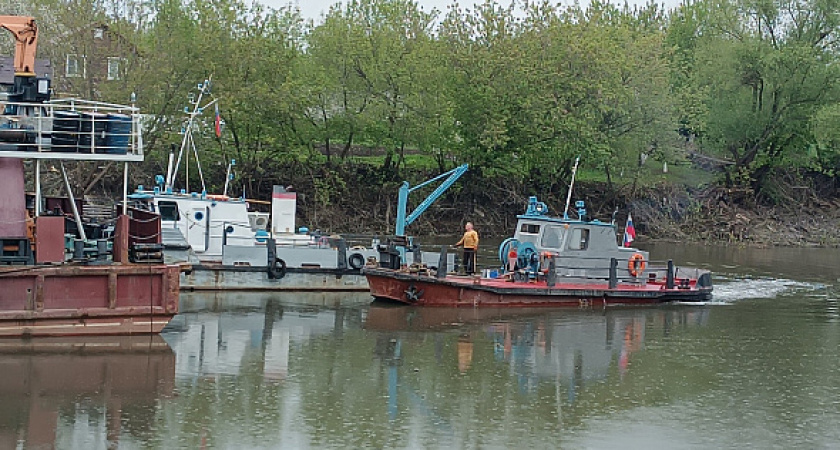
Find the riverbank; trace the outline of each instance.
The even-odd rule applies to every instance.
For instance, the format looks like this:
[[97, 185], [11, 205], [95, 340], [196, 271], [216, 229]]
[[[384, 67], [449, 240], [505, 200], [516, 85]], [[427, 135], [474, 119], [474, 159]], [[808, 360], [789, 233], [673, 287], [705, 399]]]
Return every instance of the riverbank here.
[[[816, 198], [811, 191], [800, 201], [787, 202], [784, 206], [769, 207], [745, 200], [745, 193], [736, 190], [719, 188], [692, 189], [678, 184], [664, 183], [629, 194], [620, 188], [611, 190], [605, 183], [583, 182], [577, 186], [572, 200], [584, 200], [590, 217], [610, 222], [614, 213], [619, 229], [623, 228], [628, 212], [632, 214], [637, 232], [646, 239], [752, 246], [793, 246], [840, 247], [840, 198]], [[452, 235], [460, 233], [466, 221], [473, 221], [483, 237], [512, 235], [517, 215], [522, 213], [527, 202], [529, 189], [522, 186], [508, 186], [501, 180], [477, 180], [465, 175], [462, 186], [453, 189], [435, 203], [409, 229], [411, 234], [418, 236]], [[384, 182], [358, 189], [346, 186], [360, 186], [363, 180], [351, 180], [341, 189], [324, 197], [315, 186], [308, 187], [305, 180], [300, 180], [298, 222], [314, 229], [342, 233], [393, 233], [398, 183]], [[549, 192], [538, 197], [549, 206], [552, 214], [562, 214], [566, 192]], [[425, 193], [409, 200], [409, 213], [423, 198]]]
[[814, 197], [812, 192], [799, 201], [790, 201], [781, 206], [769, 206], [741, 201], [739, 192], [729, 189], [715, 188], [693, 191], [670, 185], [660, 187], [644, 196], [628, 201], [628, 207], [633, 213], [637, 229], [650, 239], [719, 244], [732, 244], [763, 247], [776, 246], [820, 247], [840, 247], [840, 199]]
[[762, 247], [780, 246], [803, 247], [840, 247], [840, 219], [837, 208], [822, 210], [811, 210], [798, 214], [773, 208], [764, 208], [757, 211], [738, 209], [732, 209], [719, 212], [703, 211], [707, 215], [697, 218], [693, 223], [652, 220], [647, 223], [647, 232], [643, 234], [652, 239], [663, 241], [671, 240], [685, 242], [705, 242], [719, 244], [723, 243]]
[[[661, 173], [635, 179], [613, 177], [612, 183], [580, 178], [576, 184], [572, 202], [583, 199], [590, 217], [609, 222], [614, 216], [621, 232], [628, 214], [632, 214], [637, 232], [643, 239], [763, 247], [776, 246], [820, 247], [840, 248], [840, 187], [825, 179], [800, 177], [798, 182], [779, 183], [775, 186], [776, 206], [769, 206], [769, 201], [758, 202], [755, 194], [747, 189], [725, 188], [715, 185], [714, 174], [706, 170], [685, 166], [670, 171], [667, 178]], [[388, 235], [393, 234], [398, 190], [405, 176], [413, 187], [441, 173], [437, 168], [407, 170], [397, 179], [375, 166], [366, 164], [320, 165], [316, 166], [293, 162], [276, 164], [265, 172], [272, 176], [254, 182], [248, 189], [258, 200], [267, 200], [273, 184], [291, 185], [298, 195], [297, 225], [327, 233]], [[549, 206], [550, 214], [562, 215], [567, 193], [564, 183], [545, 183], [549, 188], [514, 181], [502, 175], [490, 175], [471, 169], [407, 229], [414, 236], [449, 236], [461, 234], [465, 222], [472, 220], [482, 237], [507, 237], [513, 234], [517, 215], [522, 214], [530, 195], [536, 195]], [[411, 194], [409, 198], [409, 213], [434, 189], [427, 187]]]

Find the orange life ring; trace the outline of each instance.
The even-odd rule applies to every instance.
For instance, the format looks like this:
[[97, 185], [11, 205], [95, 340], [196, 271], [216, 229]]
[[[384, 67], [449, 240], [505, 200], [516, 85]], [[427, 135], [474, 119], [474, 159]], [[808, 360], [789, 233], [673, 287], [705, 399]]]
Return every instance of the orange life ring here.
[[630, 274], [635, 277], [641, 275], [644, 271], [646, 267], [646, 262], [643, 255], [639, 253], [636, 253], [630, 257], [628, 263], [628, 269]]

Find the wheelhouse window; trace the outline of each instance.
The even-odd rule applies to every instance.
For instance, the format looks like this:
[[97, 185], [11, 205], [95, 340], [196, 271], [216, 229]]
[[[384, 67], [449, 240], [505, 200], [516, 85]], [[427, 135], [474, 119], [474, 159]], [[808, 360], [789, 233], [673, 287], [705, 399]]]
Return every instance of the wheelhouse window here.
[[178, 206], [176, 202], [168, 201], [160, 201], [158, 205], [160, 216], [161, 214], [161, 220], [170, 221], [179, 221], [179, 213]]
[[547, 248], [554, 248], [559, 249], [561, 245], [563, 234], [565, 230], [560, 227], [548, 227], [544, 232], [541, 243], [541, 246]]
[[572, 230], [571, 238], [569, 240], [569, 249], [574, 250], [586, 250], [588, 247], [590, 232], [589, 228], [576, 228]]
[[536, 224], [523, 223], [520, 228], [520, 233], [535, 234], [539, 234], [540, 230], [540, 225]]

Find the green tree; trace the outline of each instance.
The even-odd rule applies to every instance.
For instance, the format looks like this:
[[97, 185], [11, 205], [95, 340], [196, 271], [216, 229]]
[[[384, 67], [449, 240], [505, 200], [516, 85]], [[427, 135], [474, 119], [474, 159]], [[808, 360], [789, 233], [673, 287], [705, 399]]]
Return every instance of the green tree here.
[[687, 35], [685, 27], [681, 28], [679, 44], [694, 46], [694, 91], [704, 93], [704, 101], [708, 114], [704, 123], [697, 126], [704, 147], [730, 158], [735, 164], [732, 172], [727, 173], [727, 183], [745, 182], [766, 199], [775, 200], [773, 179], [776, 171], [808, 167], [812, 162], [808, 151], [816, 142], [811, 125], [817, 113], [840, 100], [837, 83], [840, 70], [837, 66], [834, 45], [838, 23], [838, 6], [837, 2], [807, 1], [780, 1], [758, 2], [741, 0], [714, 3], [698, 2], [698, 7], [706, 7], [710, 13], [694, 23], [694, 36]]

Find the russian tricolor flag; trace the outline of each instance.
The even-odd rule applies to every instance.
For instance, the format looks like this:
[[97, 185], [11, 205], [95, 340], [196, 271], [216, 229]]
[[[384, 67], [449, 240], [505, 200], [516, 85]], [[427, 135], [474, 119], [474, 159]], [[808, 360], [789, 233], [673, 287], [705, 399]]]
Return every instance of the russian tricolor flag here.
[[628, 214], [628, 218], [625, 226], [623, 244], [624, 247], [630, 247], [630, 244], [635, 240], [636, 234], [632, 219], [632, 215]]

